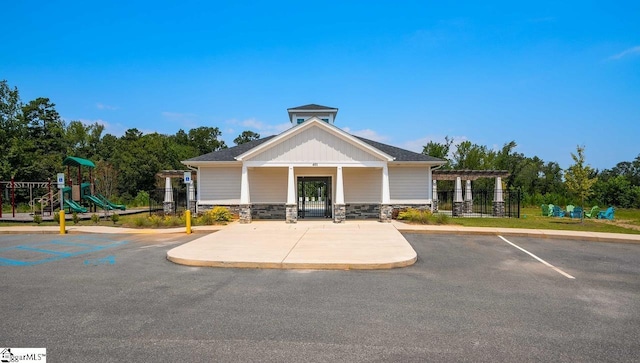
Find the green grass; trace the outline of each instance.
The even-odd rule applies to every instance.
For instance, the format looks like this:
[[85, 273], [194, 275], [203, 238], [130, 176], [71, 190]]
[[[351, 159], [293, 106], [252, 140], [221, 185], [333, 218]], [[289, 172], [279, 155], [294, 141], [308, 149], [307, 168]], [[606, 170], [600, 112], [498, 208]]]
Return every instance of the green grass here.
[[[614, 221], [584, 219], [584, 224], [575, 219], [566, 218], [542, 217], [540, 208], [522, 208], [520, 218], [449, 218], [448, 223], [455, 225], [475, 227], [517, 228], [536, 229], [565, 230], [618, 233], [640, 234], [640, 209], [616, 209]], [[142, 216], [146, 218], [149, 214], [140, 214], [136, 215], [121, 215], [116, 226], [133, 228], [142, 226], [136, 226], [136, 220]], [[38, 225], [34, 222], [22, 223], [1, 222], [0, 226], [11, 226]], [[114, 226], [112, 220], [102, 217], [97, 225], [103, 226]], [[90, 220], [82, 220], [76, 225], [87, 226], [96, 225]], [[40, 224], [42, 226], [58, 226], [55, 222], [48, 221]], [[67, 225], [73, 225], [71, 221], [67, 221]]]
[[548, 217], [542, 216], [540, 208], [523, 208], [521, 211], [521, 218], [451, 218], [449, 223], [463, 226], [474, 227], [520, 228], [533, 229], [566, 230], [614, 233], [619, 233], [640, 234], [640, 230], [629, 228], [624, 226], [625, 224], [640, 225], [640, 210], [632, 209], [624, 209], [616, 210], [615, 215], [616, 221], [597, 220], [585, 219], [582, 224], [579, 219]]

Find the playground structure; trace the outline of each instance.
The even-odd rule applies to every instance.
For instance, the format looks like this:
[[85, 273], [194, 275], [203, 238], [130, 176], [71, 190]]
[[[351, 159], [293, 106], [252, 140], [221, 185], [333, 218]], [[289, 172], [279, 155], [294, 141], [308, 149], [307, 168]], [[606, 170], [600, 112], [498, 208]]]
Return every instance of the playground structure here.
[[[10, 201], [10, 205], [12, 206], [12, 216], [15, 217], [16, 211], [16, 190], [27, 189], [29, 190], [29, 204], [32, 214], [36, 213], [36, 206], [40, 206], [39, 212], [42, 214], [49, 211], [50, 216], [53, 212], [51, 206], [48, 201], [53, 199], [58, 200], [52, 188], [51, 180], [40, 182], [30, 182], [14, 181], [13, 179], [10, 181], [0, 181], [0, 218], [2, 218], [2, 214], [3, 212], [1, 207], [4, 201]], [[40, 192], [44, 189], [47, 193], [41, 197], [33, 198], [34, 191]]]
[[[123, 205], [117, 204], [110, 202], [107, 198], [100, 194], [95, 194], [92, 175], [92, 171], [95, 165], [92, 161], [77, 157], [69, 156], [63, 161], [63, 165], [67, 167], [67, 186], [62, 188], [63, 204], [70, 212], [83, 213], [87, 213], [92, 207], [95, 212], [98, 207], [106, 212], [112, 210], [118, 209], [123, 210], [127, 208]], [[82, 167], [87, 167], [89, 170], [89, 182], [83, 182], [82, 173]], [[74, 181], [70, 168], [73, 166], [78, 168], [77, 177]]]
[[[71, 212], [82, 213], [87, 213], [92, 209], [95, 211], [99, 208], [106, 212], [117, 209], [125, 211], [126, 209], [125, 205], [115, 204], [110, 201], [103, 195], [94, 193], [94, 186], [92, 180], [92, 169], [95, 168], [95, 164], [89, 160], [70, 156], [63, 161], [63, 165], [67, 167], [67, 175], [66, 179], [67, 183], [62, 189], [63, 202], [62, 205]], [[60, 193], [52, 189], [52, 184], [51, 180], [40, 182], [20, 182], [12, 180], [10, 181], [0, 181], [0, 218], [2, 218], [2, 208], [3, 200], [10, 200], [12, 208], [12, 216], [16, 217], [16, 202], [15, 193], [17, 189], [29, 189], [29, 205], [31, 209], [31, 214], [39, 213], [44, 216], [46, 212], [51, 216], [55, 209], [61, 205], [59, 198]], [[89, 173], [88, 182], [84, 182], [82, 176], [82, 167], [89, 167]], [[47, 192], [41, 196], [33, 197], [34, 191], [40, 191], [45, 188]], [[72, 165], [78, 168], [77, 177], [73, 179], [71, 172]]]

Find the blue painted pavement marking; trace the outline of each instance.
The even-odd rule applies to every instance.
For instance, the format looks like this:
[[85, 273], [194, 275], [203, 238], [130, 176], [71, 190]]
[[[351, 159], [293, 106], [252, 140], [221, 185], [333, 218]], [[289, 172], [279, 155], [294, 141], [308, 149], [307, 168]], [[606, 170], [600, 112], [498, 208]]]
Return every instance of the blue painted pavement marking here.
[[65, 252], [55, 251], [42, 249], [29, 247], [27, 246], [16, 246], [15, 249], [38, 252], [51, 254], [58, 255], [65, 257], [71, 256], [69, 255], [71, 254]]
[[[76, 256], [92, 253], [123, 245], [128, 243], [128, 241], [111, 242], [107, 239], [99, 238], [75, 238], [74, 240], [101, 242], [97, 245], [82, 243], [78, 243], [56, 239], [48, 242], [40, 243], [29, 245], [23, 245], [0, 248], [0, 266], [29, 266], [42, 264]], [[41, 254], [48, 254], [50, 257], [27, 261], [2, 257], [2, 252], [21, 251], [34, 252], [36, 255]], [[115, 264], [115, 256], [108, 256], [101, 259], [85, 260], [85, 264]], [[81, 249], [74, 252], [63, 252], [39, 247], [48, 247], [52, 248], [57, 245], [59, 246], [78, 247]]]

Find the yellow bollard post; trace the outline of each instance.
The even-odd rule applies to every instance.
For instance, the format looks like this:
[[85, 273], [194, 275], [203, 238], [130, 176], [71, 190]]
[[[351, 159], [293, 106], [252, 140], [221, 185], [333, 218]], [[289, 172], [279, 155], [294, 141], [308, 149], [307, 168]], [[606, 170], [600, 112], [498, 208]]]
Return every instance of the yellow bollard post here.
[[64, 235], [66, 233], [65, 226], [65, 222], [66, 222], [65, 218], [65, 214], [64, 210], [60, 210], [59, 215], [60, 233], [60, 234]]
[[187, 234], [191, 234], [192, 233], [191, 226], [191, 212], [190, 210], [186, 210], [185, 212], [186, 226], [186, 232]]

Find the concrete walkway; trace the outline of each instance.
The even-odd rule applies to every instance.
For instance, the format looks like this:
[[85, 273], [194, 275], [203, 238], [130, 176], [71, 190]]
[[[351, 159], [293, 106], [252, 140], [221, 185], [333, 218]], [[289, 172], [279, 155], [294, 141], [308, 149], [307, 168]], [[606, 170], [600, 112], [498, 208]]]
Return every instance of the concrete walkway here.
[[306, 269], [385, 269], [408, 266], [416, 262], [417, 254], [410, 245], [393, 225], [371, 221], [355, 221], [342, 224], [336, 224], [330, 221], [305, 221], [294, 224], [279, 222], [256, 221], [250, 224], [233, 224], [216, 233], [210, 234], [168, 251], [167, 258], [175, 263], [196, 266], [251, 268]]

